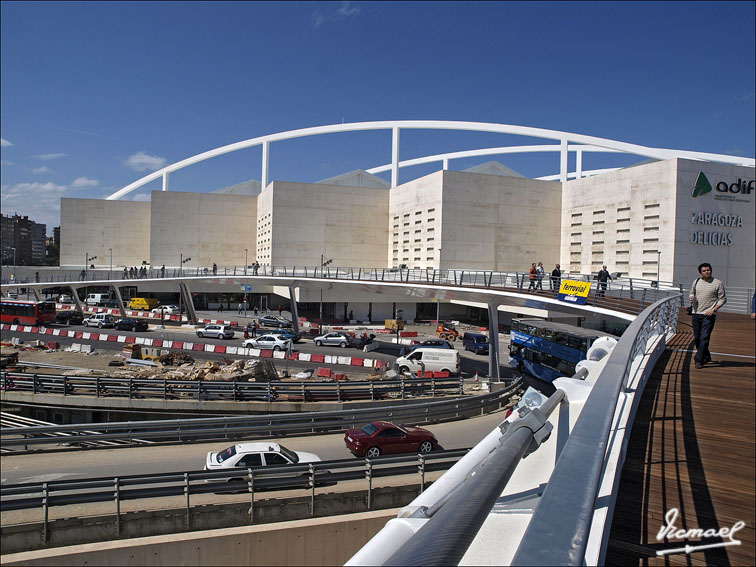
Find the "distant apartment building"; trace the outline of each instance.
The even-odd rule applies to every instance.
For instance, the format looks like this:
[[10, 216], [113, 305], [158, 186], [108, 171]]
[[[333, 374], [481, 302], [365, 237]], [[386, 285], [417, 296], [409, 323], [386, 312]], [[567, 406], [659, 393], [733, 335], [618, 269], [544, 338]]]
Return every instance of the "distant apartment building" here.
[[44, 264], [46, 249], [46, 225], [37, 223], [31, 220], [27, 216], [21, 217], [20, 215], [8, 216], [2, 215], [1, 220], [1, 230], [2, 244], [0, 248], [0, 253], [2, 260], [2, 264], [6, 264], [27, 265], [40, 265]]

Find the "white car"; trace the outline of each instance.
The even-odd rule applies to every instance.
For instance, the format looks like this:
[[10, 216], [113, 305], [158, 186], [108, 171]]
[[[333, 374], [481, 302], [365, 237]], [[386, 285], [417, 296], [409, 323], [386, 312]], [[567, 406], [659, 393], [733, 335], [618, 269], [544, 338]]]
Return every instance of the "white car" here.
[[276, 466], [311, 463], [322, 461], [317, 455], [306, 452], [293, 451], [277, 443], [259, 442], [234, 444], [220, 452], [209, 452], [206, 459], [205, 470], [215, 470], [264, 466]]
[[113, 316], [109, 314], [101, 313], [96, 313], [87, 318], [83, 320], [83, 325], [90, 327], [97, 327], [101, 328], [106, 327], [115, 327], [115, 320]]
[[250, 348], [271, 349], [275, 351], [288, 350], [291, 343], [290, 339], [286, 339], [278, 335], [271, 334], [267, 334], [259, 337], [246, 339], [243, 343], [243, 348]]
[[229, 326], [214, 324], [210, 324], [196, 332], [197, 336], [201, 338], [206, 337], [214, 337], [222, 340], [227, 338], [229, 339], [233, 338], [235, 333]]
[[161, 312], [167, 315], [179, 314], [180, 310], [178, 306], [174, 305], [161, 305], [151, 310], [152, 313], [160, 314]]
[[354, 339], [349, 337], [348, 335], [342, 332], [331, 332], [318, 336], [313, 339], [313, 343], [318, 346], [337, 346], [344, 348], [354, 343]]

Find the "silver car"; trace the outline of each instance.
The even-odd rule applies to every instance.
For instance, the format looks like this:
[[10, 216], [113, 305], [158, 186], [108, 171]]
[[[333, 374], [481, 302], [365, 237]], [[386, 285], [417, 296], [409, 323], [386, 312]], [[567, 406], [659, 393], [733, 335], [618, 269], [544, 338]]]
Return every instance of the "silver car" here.
[[344, 333], [338, 332], [330, 332], [323, 335], [318, 336], [313, 339], [314, 344], [318, 346], [338, 346], [342, 348], [345, 348], [351, 344], [353, 340], [349, 336]]
[[244, 348], [248, 348], [271, 349], [275, 351], [288, 350], [290, 346], [291, 341], [278, 335], [271, 334], [267, 334], [259, 337], [248, 339], [244, 341], [243, 346]]
[[234, 337], [234, 331], [229, 326], [214, 324], [210, 324], [196, 332], [197, 336], [201, 338], [204, 337], [215, 337], [219, 339], [230, 339]]

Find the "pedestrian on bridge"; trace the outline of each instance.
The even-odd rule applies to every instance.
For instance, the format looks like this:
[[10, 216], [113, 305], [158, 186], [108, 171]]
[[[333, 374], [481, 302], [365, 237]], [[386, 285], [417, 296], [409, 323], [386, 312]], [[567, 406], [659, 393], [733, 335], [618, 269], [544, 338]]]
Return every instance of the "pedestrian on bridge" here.
[[723, 283], [712, 276], [713, 270], [711, 264], [703, 263], [698, 266], [698, 270], [701, 277], [696, 279], [691, 286], [690, 301], [692, 308], [692, 323], [696, 353], [695, 358], [695, 369], [701, 369], [706, 364], [712, 361], [709, 345], [716, 319], [716, 312], [726, 304], [725, 288]]

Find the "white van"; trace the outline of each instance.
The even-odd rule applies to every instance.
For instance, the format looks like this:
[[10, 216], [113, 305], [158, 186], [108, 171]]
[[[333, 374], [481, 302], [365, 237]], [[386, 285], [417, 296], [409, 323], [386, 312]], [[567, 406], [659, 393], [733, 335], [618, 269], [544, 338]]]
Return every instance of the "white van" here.
[[92, 293], [87, 295], [85, 302], [88, 305], [92, 305], [96, 306], [105, 303], [109, 298], [108, 294], [98, 293]]
[[398, 372], [403, 373], [409, 371], [416, 373], [421, 369], [427, 372], [433, 371], [438, 372], [448, 371], [452, 375], [459, 374], [460, 368], [460, 355], [457, 350], [426, 347], [416, 349], [406, 356], [397, 358], [395, 364], [395, 368]]

